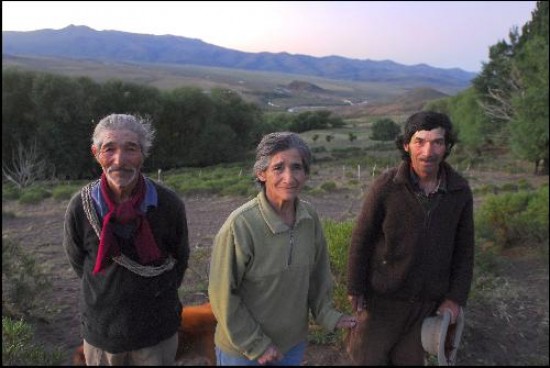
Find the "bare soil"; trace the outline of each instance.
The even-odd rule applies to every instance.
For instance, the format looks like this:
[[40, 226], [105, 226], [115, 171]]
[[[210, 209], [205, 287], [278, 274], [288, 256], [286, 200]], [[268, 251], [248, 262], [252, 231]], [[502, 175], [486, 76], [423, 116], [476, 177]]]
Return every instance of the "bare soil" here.
[[[504, 253], [499, 263], [499, 281], [505, 286], [503, 295], [488, 295], [470, 301], [466, 311], [466, 324], [457, 360], [458, 365], [548, 365], [549, 346], [548, 303], [549, 298], [548, 275], [548, 260], [529, 248], [524, 247]], [[67, 262], [62, 246], [63, 219], [67, 202], [48, 199], [38, 204], [24, 205], [14, 201], [2, 201], [3, 213], [10, 213], [16, 216], [2, 216], [2, 236], [16, 241], [37, 258], [50, 277], [53, 287], [44, 303], [51, 312], [46, 319], [34, 321], [36, 341], [48, 348], [59, 347], [66, 353], [65, 365], [70, 365], [74, 349], [81, 344], [77, 299], [80, 283]], [[208, 197], [189, 197], [183, 199], [186, 205], [191, 249], [190, 267], [184, 279], [182, 298], [183, 304], [195, 304], [206, 300], [207, 274], [207, 261], [213, 237], [230, 212], [246, 201], [246, 198]], [[324, 195], [303, 197], [313, 203], [321, 217], [340, 221], [354, 218], [360, 209], [361, 201], [361, 191], [341, 190]], [[338, 366], [350, 364], [344, 349], [339, 342], [326, 345], [309, 344], [303, 365], [312, 366]], [[499, 183], [516, 182], [521, 176], [503, 175], [498, 178]], [[548, 182], [548, 178], [533, 177], [526, 178], [537, 186], [542, 182]], [[196, 365], [197, 361], [181, 361], [181, 365]], [[476, 185], [486, 183], [489, 179], [477, 180]]]

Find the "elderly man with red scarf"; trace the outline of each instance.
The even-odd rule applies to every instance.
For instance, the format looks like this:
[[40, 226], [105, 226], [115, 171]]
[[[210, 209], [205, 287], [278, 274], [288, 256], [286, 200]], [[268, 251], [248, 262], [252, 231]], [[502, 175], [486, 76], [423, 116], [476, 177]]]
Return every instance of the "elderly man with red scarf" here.
[[84, 339], [84, 352], [87, 365], [173, 365], [178, 343], [177, 331], [180, 324], [181, 305], [177, 293], [187, 267], [189, 252], [187, 222], [184, 204], [174, 192], [144, 176], [140, 171], [152, 144], [154, 130], [150, 122], [132, 115], [112, 114], [100, 120], [93, 133], [91, 152], [103, 169], [100, 179], [88, 184], [71, 199], [66, 212], [63, 244], [70, 264], [81, 280], [80, 305], [82, 334]]

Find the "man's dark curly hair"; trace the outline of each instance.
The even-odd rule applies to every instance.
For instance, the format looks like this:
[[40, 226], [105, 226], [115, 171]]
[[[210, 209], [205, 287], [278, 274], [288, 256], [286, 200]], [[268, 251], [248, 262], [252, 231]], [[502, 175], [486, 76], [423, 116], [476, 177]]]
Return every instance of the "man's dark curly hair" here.
[[445, 130], [445, 137], [446, 151], [444, 155], [444, 159], [448, 157], [456, 141], [455, 133], [453, 129], [453, 125], [449, 117], [445, 114], [432, 111], [422, 111], [413, 114], [406, 121], [403, 134], [399, 135], [395, 140], [396, 145], [400, 152], [403, 160], [410, 161], [410, 154], [404, 150], [403, 143], [408, 143], [416, 132], [423, 130], [427, 130], [428, 131], [440, 127]]

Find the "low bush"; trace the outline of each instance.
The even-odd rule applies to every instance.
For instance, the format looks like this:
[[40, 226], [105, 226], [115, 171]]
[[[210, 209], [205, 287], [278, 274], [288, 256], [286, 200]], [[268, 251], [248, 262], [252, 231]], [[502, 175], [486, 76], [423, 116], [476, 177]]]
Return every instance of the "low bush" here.
[[26, 253], [22, 247], [17, 243], [9, 239], [3, 238], [2, 245], [2, 306], [3, 314], [7, 314], [13, 316], [18, 316], [36, 314], [42, 311], [45, 306], [43, 300], [43, 296], [51, 289], [51, 284], [46, 274], [39, 263], [30, 255]]
[[23, 204], [33, 204], [40, 203], [42, 200], [51, 196], [51, 193], [46, 189], [42, 187], [38, 186], [32, 186], [22, 190], [22, 192], [19, 198], [19, 202]]
[[481, 237], [492, 241], [504, 248], [525, 244], [535, 244], [547, 242], [549, 237], [549, 215], [548, 202], [549, 198], [548, 185], [540, 187], [537, 191], [521, 191], [488, 196], [477, 212], [475, 218], [477, 234]]
[[57, 200], [62, 200], [69, 199], [76, 193], [80, 190], [82, 186], [80, 185], [58, 185], [53, 188], [51, 192], [52, 197]]
[[348, 221], [338, 222], [331, 220], [324, 220], [323, 227], [327, 243], [329, 254], [331, 270], [334, 278], [333, 300], [336, 308], [342, 311], [351, 312], [351, 308], [347, 299], [347, 271], [348, 253], [354, 221]]
[[50, 352], [45, 350], [43, 346], [34, 345], [32, 342], [33, 332], [31, 326], [23, 320], [12, 320], [11, 318], [2, 316], [2, 366], [9, 366], [19, 365], [28, 366], [39, 365], [60, 366], [64, 359], [64, 355], [61, 350], [57, 348]]

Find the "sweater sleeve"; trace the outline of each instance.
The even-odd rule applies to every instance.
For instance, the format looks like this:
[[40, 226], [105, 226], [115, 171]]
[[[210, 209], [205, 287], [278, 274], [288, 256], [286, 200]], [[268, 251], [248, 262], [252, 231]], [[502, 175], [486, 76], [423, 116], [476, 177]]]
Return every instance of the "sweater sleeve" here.
[[186, 270], [188, 266], [188, 262], [190, 251], [189, 245], [188, 230], [185, 206], [181, 200], [181, 206], [178, 206], [178, 212], [176, 218], [181, 220], [176, 224], [177, 230], [177, 236], [178, 240], [176, 246], [176, 256], [178, 261], [176, 267], [177, 267], [178, 275], [177, 285], [181, 285]]
[[357, 218], [352, 234], [348, 257], [348, 279], [347, 286], [349, 295], [364, 295], [366, 292], [370, 259], [374, 249], [376, 240], [379, 238], [384, 215], [382, 203], [379, 192], [377, 188], [381, 185], [379, 180], [373, 186], [364, 199], [361, 211]]
[[253, 256], [247, 251], [248, 247], [241, 245], [246, 241], [246, 237], [243, 233], [245, 229], [240, 229], [238, 235], [230, 218], [222, 227], [214, 239], [214, 246], [211, 258], [211, 264], [209, 276], [209, 296], [213, 311], [218, 321], [218, 325], [230, 339], [232, 345], [238, 348], [241, 353], [251, 360], [259, 358], [272, 342], [270, 338], [264, 334], [260, 326], [250, 313], [240, 297], [238, 290], [247, 266]]
[[63, 245], [66, 255], [71, 266], [79, 278], [82, 278], [84, 261], [86, 255], [83, 245], [82, 230], [79, 226], [79, 222], [77, 219], [77, 210], [81, 205], [81, 195], [79, 194], [73, 196], [69, 203], [65, 214], [64, 229]]

